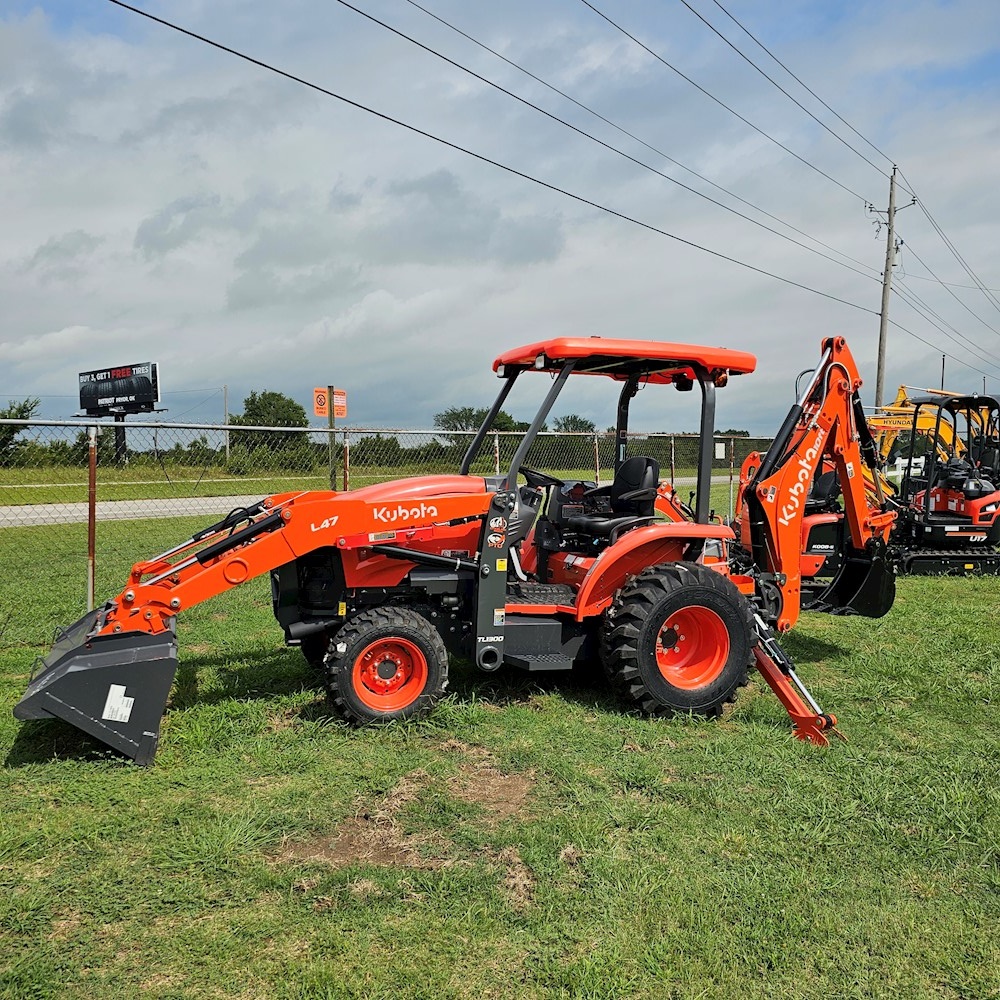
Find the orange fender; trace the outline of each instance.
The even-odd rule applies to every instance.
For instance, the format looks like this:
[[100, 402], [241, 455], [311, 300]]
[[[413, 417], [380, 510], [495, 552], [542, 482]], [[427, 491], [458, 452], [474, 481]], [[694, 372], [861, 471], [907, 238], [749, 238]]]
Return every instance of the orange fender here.
[[703, 539], [718, 539], [735, 540], [735, 535], [731, 527], [715, 524], [699, 524], [686, 521], [654, 524], [628, 532], [617, 542], [600, 553], [581, 585], [578, 593], [576, 616], [578, 622], [600, 614], [611, 604], [615, 594], [630, 578], [636, 576], [649, 566], [680, 561], [691, 542]]

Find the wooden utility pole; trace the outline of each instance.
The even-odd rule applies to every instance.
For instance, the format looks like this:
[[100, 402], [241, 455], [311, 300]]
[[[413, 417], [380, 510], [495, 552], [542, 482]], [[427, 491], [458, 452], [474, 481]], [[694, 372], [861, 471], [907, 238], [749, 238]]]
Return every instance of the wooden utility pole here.
[[896, 208], [895, 202], [897, 169], [894, 164], [890, 178], [889, 205], [887, 215], [887, 236], [885, 266], [883, 276], [877, 369], [875, 397], [875, 406], [880, 407], [883, 402], [884, 377], [889, 301], [891, 286], [892, 269], [896, 250], [894, 227]]

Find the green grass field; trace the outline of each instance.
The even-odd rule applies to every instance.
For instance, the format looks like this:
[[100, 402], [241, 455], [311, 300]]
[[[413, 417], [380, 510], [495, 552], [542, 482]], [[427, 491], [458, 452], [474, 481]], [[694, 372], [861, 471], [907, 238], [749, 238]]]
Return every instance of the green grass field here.
[[[650, 721], [627, 713], [592, 676], [481, 675], [456, 663], [447, 699], [426, 722], [378, 731], [353, 731], [334, 719], [298, 651], [283, 649], [264, 580], [184, 613], [179, 626], [181, 661], [153, 768], [128, 766], [61, 722], [16, 724], [10, 714], [41, 648], [25, 621], [41, 615], [64, 624], [81, 612], [79, 572], [54, 573], [33, 554], [33, 530], [74, 536], [75, 527], [0, 532], [0, 796], [0, 997], [21, 998], [503, 998], [995, 998], [1000, 996], [1000, 788], [998, 780], [1000, 657], [996, 635], [1000, 580], [903, 579], [893, 611], [881, 621], [806, 615], [785, 645], [825, 708], [836, 713], [850, 742], [819, 750], [790, 738], [788, 718], [768, 690], [755, 680], [722, 721]], [[164, 549], [201, 522], [105, 523], [102, 577], [120, 586], [133, 559]]]

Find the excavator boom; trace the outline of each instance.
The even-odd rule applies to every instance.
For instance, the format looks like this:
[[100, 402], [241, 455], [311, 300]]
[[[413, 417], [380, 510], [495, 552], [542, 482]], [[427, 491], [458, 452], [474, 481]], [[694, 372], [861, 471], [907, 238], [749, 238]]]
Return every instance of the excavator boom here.
[[[802, 608], [880, 617], [892, 606], [895, 590], [894, 572], [887, 557], [887, 542], [896, 517], [881, 489], [878, 454], [866, 421], [859, 393], [862, 382], [855, 361], [842, 336], [823, 341], [821, 361], [789, 412], [766, 455], [750, 454], [742, 467], [738, 515], [740, 544], [749, 553], [756, 572], [760, 597], [779, 634], [793, 627]], [[843, 509], [839, 517], [842, 537], [839, 567], [833, 578], [804, 597], [801, 561], [805, 520], [810, 511], [810, 496], [824, 475], [827, 492], [836, 483], [843, 496]], [[875, 474], [866, 483], [865, 468]]]

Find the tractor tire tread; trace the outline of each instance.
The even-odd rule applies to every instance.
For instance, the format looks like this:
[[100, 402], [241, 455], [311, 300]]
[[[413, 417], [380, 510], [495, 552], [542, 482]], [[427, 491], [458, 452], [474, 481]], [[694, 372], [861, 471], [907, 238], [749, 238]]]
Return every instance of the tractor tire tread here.
[[[748, 683], [748, 669], [754, 643], [752, 612], [749, 604], [729, 580], [709, 567], [686, 563], [671, 563], [647, 568], [620, 591], [610, 609], [603, 617], [600, 630], [601, 660], [613, 688], [648, 716], [669, 717], [680, 711], [710, 717], [720, 717], [726, 704], [735, 701], [739, 689]], [[658, 605], [680, 594], [698, 600], [706, 595], [713, 604], [732, 609], [734, 621], [742, 631], [747, 654], [733, 656], [723, 672], [725, 677], [707, 702], [694, 707], [665, 701], [662, 692], [658, 695], [651, 687], [649, 674], [644, 673], [639, 648], [643, 637], [645, 624], [655, 615]]]
[[[325, 658], [326, 680], [331, 702], [339, 715], [353, 726], [383, 725], [396, 721], [410, 720], [425, 716], [443, 696], [448, 684], [448, 654], [440, 633], [423, 615], [408, 607], [389, 605], [370, 608], [347, 621], [338, 631]], [[421, 645], [428, 663], [429, 674], [426, 688], [413, 703], [398, 711], [382, 713], [357, 704], [352, 694], [352, 677], [354, 660], [365, 644], [375, 638], [400, 633]]]

